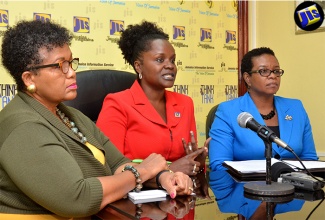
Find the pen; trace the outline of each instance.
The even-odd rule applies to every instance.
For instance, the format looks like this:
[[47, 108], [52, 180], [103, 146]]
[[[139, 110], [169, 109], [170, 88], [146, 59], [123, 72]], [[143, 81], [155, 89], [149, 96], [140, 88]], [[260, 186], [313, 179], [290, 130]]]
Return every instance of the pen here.
[[[140, 164], [138, 163], [140, 163], [144, 160], [142, 159], [133, 159], [132, 162]], [[167, 161], [167, 164], [171, 164], [173, 162]]]

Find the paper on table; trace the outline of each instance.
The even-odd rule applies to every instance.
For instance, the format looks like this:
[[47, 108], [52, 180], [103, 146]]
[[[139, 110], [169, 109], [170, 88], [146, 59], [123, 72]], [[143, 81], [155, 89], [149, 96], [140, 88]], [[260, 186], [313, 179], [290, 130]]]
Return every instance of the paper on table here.
[[[245, 161], [224, 161], [224, 163], [238, 171], [242, 173], [265, 173], [266, 171], [266, 160], [249, 160]], [[271, 158], [271, 165], [272, 165], [277, 162], [279, 162], [281, 161], [274, 158]]]
[[[302, 162], [307, 169], [312, 169], [325, 168], [325, 162], [323, 161], [302, 161]], [[281, 161], [293, 167], [294, 168], [304, 169], [300, 162], [298, 161], [286, 160]]]
[[[241, 173], [265, 173], [266, 171], [266, 160], [248, 160], [246, 161], [225, 161], [224, 163], [229, 167], [231, 167]], [[308, 170], [317, 169], [322, 168], [320, 169], [325, 169], [325, 162], [323, 161], [302, 161], [302, 162], [306, 167]], [[290, 166], [294, 169], [296, 170], [300, 169], [304, 169], [300, 163], [299, 161], [289, 160], [281, 160], [283, 161], [273, 158], [271, 158], [271, 165], [272, 165], [277, 162], [283, 162]]]
[[146, 190], [138, 192], [129, 192], [128, 195], [129, 199], [134, 202], [139, 203], [151, 202], [156, 201], [161, 201], [166, 199], [167, 193], [165, 190], [154, 189], [156, 190]]

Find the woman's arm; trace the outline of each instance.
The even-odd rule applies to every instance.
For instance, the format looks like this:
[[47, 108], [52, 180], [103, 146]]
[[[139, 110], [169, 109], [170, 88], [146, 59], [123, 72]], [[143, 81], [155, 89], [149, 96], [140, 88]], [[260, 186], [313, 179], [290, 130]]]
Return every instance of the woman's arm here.
[[226, 170], [221, 164], [225, 161], [232, 161], [234, 157], [234, 151], [233, 153], [234, 143], [234, 132], [232, 126], [230, 117], [231, 117], [229, 110], [227, 112], [227, 107], [221, 103], [218, 107], [215, 118], [210, 130], [210, 134], [211, 140], [209, 144], [209, 156], [210, 168], [213, 170]]
[[314, 160], [318, 160], [318, 155], [317, 157], [312, 131], [312, 129], [309, 118], [306, 111], [304, 109], [305, 123], [302, 140], [303, 142], [303, 147], [301, 155], [301, 159]]
[[128, 170], [123, 171], [126, 165], [132, 165], [137, 171], [140, 175], [141, 183], [142, 183], [153, 188], [157, 188], [157, 181], [158, 181], [171, 197], [171, 198], [175, 198], [177, 194], [184, 195], [188, 195], [192, 193], [193, 189], [193, 184], [190, 178], [186, 175], [182, 173], [178, 172], [174, 173], [168, 172], [163, 172], [157, 180], [156, 177], [156, 176], [160, 171], [168, 169], [166, 161], [161, 155], [157, 154], [151, 154], [140, 164], [130, 163], [122, 165], [118, 168], [113, 176], [103, 177], [98, 178], [102, 185], [103, 191], [103, 199], [101, 205], [101, 209], [106, 206], [106, 205], [119, 199], [126, 195], [127, 193], [136, 187], [136, 179], [135, 174]]

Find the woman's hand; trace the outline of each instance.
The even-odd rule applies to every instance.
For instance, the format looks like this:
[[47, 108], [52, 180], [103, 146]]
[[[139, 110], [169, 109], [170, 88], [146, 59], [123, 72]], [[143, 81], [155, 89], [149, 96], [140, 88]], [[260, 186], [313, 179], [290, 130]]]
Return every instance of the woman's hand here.
[[179, 171], [184, 173], [190, 176], [194, 176], [198, 173], [202, 172], [205, 168], [205, 162], [208, 152], [208, 146], [211, 139], [212, 138], [208, 138], [205, 142], [203, 147], [199, 148], [197, 146], [193, 131], [190, 131], [191, 140], [187, 144], [184, 138], [182, 140], [184, 149], [187, 155], [175, 161], [170, 165], [170, 169], [174, 171]]
[[193, 182], [194, 193], [196, 194], [196, 197], [204, 199], [211, 199], [210, 195], [209, 194], [209, 190], [208, 192], [209, 185], [205, 176], [205, 173], [202, 172], [191, 178]]
[[[209, 143], [211, 139], [211, 137], [209, 137], [209, 138], [205, 140], [203, 147], [200, 147], [206, 150], [201, 154], [198, 155], [198, 157], [196, 157], [196, 161], [200, 162], [202, 166], [203, 166], [203, 163], [205, 166], [205, 162], [208, 155], [208, 151]], [[206, 167], [200, 167], [202, 168], [200, 169], [204, 168]]]
[[173, 173], [169, 172], [165, 172], [160, 175], [158, 182], [159, 181], [161, 185], [167, 192], [169, 194], [171, 198], [175, 198], [177, 194], [178, 195], [190, 195], [193, 191], [193, 183], [189, 176], [181, 172], [177, 172]]
[[141, 173], [141, 178], [144, 180], [151, 179], [155, 177], [161, 170], [166, 170], [168, 169], [167, 162], [163, 156], [159, 154], [153, 153], [152, 153], [138, 165], [135, 167], [140, 170], [142, 170], [141, 169], [146, 171], [146, 178], [143, 178], [142, 174], [144, 173], [142, 171]]
[[205, 153], [206, 149], [205, 148], [201, 148], [177, 160], [170, 164], [170, 169], [175, 172], [182, 172], [190, 176], [196, 175], [200, 170], [200, 167], [204, 167], [205, 165], [205, 160], [204, 160], [202, 165], [201, 162], [197, 161], [196, 162], [196, 158], [202, 154], [207, 154]]
[[[188, 143], [185, 142], [184, 137], [182, 140], [184, 149], [187, 155], [189, 155], [194, 152], [198, 150], [199, 149], [195, 139], [193, 131], [190, 131], [191, 141]], [[212, 138], [208, 138], [205, 142], [203, 147], [199, 148], [201, 149], [205, 149], [205, 151], [198, 155], [195, 159], [195, 161], [198, 161], [203, 166], [205, 163], [206, 158], [208, 154], [208, 149], [209, 143], [211, 139]], [[203, 168], [205, 167], [200, 167]]]

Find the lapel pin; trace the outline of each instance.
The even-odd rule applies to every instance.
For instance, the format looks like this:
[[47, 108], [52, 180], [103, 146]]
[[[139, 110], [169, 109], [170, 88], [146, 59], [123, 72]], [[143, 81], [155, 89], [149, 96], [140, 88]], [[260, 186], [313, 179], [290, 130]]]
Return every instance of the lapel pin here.
[[174, 114], [176, 118], [180, 118], [181, 116], [180, 112], [175, 112]]
[[287, 120], [291, 121], [292, 120], [292, 116], [286, 115], [285, 120]]

